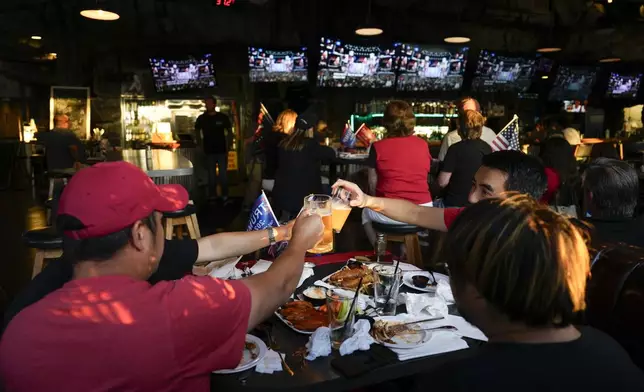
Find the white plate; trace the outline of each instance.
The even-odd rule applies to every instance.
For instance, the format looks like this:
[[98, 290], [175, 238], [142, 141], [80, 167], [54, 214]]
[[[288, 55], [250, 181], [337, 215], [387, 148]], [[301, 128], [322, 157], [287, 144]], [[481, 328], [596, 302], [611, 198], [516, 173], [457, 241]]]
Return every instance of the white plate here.
[[[413, 271], [404, 273], [402, 281], [404, 285], [412, 289], [417, 290], [423, 292], [431, 293], [435, 293], [437, 286], [429, 286], [426, 288], [420, 288], [414, 285], [412, 279], [413, 276], [420, 275], [429, 277], [431, 282], [431, 274], [426, 271]], [[436, 279], [436, 283], [443, 280], [449, 283], [449, 277], [445, 275], [440, 273], [434, 272], [433, 274]]]
[[265, 343], [260, 339], [252, 335], [247, 334], [245, 341], [248, 343], [253, 343], [256, 345], [257, 355], [255, 359], [252, 359], [251, 353], [244, 347], [243, 357], [239, 365], [235, 369], [221, 370], [215, 371], [212, 373], [219, 374], [230, 374], [242, 372], [250, 369], [255, 367], [264, 358], [267, 353], [268, 349]]
[[398, 349], [412, 349], [417, 347], [426, 343], [431, 339], [432, 335], [431, 331], [421, 331], [423, 330], [412, 333], [402, 333], [397, 335], [391, 339], [394, 343], [383, 342], [378, 340], [376, 340], [378, 343], [386, 347]]

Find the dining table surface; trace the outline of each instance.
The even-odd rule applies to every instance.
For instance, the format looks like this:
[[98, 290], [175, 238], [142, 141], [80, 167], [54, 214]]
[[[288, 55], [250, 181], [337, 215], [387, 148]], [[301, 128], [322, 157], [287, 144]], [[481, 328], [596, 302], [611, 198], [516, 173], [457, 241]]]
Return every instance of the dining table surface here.
[[[226, 375], [212, 374], [211, 379], [211, 391], [304, 391], [308, 392], [323, 391], [345, 391], [358, 389], [412, 376], [435, 369], [445, 363], [470, 356], [483, 342], [474, 339], [462, 338], [468, 343], [469, 349], [456, 351], [404, 361], [397, 361], [371, 370], [358, 376], [349, 378], [344, 376], [333, 368], [332, 361], [341, 356], [336, 349], [329, 357], [318, 358], [313, 361], [304, 361], [305, 346], [310, 336], [293, 331], [274, 315], [263, 326], [271, 331], [273, 346], [279, 352], [284, 354], [287, 363], [293, 371], [294, 376], [285, 371], [268, 374], [259, 373], [252, 369], [239, 373]], [[316, 264], [314, 275], [307, 279], [296, 291], [296, 295], [317, 281], [339, 270], [352, 255], [348, 254], [339, 254], [306, 259]], [[264, 332], [254, 330], [249, 333], [260, 337], [270, 346]], [[400, 292], [417, 292], [403, 285]], [[405, 313], [405, 305], [401, 305], [396, 312]], [[450, 314], [457, 311], [450, 306]]]
[[144, 149], [124, 149], [120, 151], [108, 152], [106, 159], [108, 161], [126, 161], [142, 169], [150, 178], [165, 177], [190, 176], [195, 172], [191, 161], [176, 151], [160, 149], [151, 149], [149, 152]]

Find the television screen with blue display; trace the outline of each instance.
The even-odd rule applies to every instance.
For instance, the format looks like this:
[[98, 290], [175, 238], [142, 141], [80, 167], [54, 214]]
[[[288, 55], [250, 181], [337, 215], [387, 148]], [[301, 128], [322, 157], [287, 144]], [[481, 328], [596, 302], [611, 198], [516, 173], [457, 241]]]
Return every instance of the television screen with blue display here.
[[293, 50], [280, 50], [257, 47], [249, 47], [248, 51], [249, 69], [250, 81], [255, 83], [270, 82], [284, 82], [289, 83], [308, 82], [308, 65], [307, 48], [303, 47]]
[[402, 91], [454, 91], [462, 88], [464, 74], [466, 70], [468, 47], [449, 47], [421, 45], [404, 43], [400, 43], [395, 45], [397, 50], [396, 61], [398, 73], [397, 90]]
[[216, 87], [215, 71], [210, 53], [203, 56], [204, 57], [197, 58], [190, 56], [182, 58], [173, 58], [173, 59], [157, 57], [149, 59], [151, 69], [156, 92], [170, 92], [195, 89], [211, 88]]
[[476, 91], [483, 91], [494, 92], [498, 91], [513, 92], [526, 92], [531, 86], [536, 66], [536, 57], [522, 57], [511, 55], [505, 55], [486, 50], [482, 50], [479, 55], [477, 66], [472, 84], [472, 89]]

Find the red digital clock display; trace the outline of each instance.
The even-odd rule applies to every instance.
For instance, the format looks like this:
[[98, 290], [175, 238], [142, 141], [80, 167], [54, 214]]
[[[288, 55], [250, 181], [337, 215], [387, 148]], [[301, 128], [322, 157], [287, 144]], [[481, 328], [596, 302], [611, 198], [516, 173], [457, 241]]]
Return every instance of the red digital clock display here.
[[235, 1], [236, 0], [216, 0], [215, 6], [223, 6], [228, 7], [234, 5]]

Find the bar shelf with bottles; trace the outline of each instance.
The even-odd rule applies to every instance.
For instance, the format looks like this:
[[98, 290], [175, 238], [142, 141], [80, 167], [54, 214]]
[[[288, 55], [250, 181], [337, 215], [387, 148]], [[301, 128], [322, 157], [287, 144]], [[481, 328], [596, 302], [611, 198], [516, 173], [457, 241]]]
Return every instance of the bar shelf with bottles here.
[[[405, 100], [412, 105], [417, 120], [417, 124], [415, 128], [415, 135], [424, 139], [431, 145], [439, 145], [443, 137], [452, 128], [449, 122], [458, 117], [457, 111], [456, 102], [452, 101], [437, 100], [425, 101], [413, 101]], [[375, 132], [377, 139], [381, 139], [385, 136], [386, 131], [382, 125], [382, 119], [386, 106], [392, 100], [374, 100], [368, 103], [356, 103], [354, 112], [350, 118], [350, 125], [355, 132], [364, 123]]]

